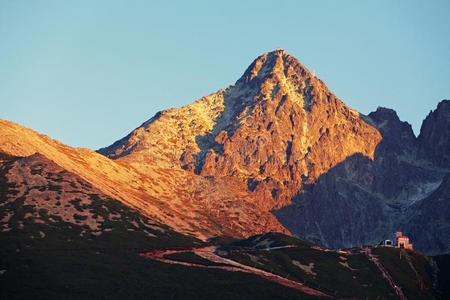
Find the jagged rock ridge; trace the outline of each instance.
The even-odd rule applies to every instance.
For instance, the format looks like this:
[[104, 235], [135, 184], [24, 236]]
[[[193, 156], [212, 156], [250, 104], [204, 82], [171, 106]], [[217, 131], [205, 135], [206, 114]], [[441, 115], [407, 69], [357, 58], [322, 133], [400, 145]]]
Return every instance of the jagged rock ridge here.
[[379, 132], [361, 119], [359, 113], [347, 107], [329, 91], [325, 84], [310, 73], [299, 61], [280, 49], [260, 56], [253, 62], [236, 84], [179, 109], [173, 109], [161, 112], [121, 140], [106, 148], [100, 149], [98, 153], [136, 165], [141, 165], [155, 161], [160, 164], [188, 170], [204, 176], [233, 177], [237, 189], [250, 191], [259, 206], [267, 210], [288, 205], [292, 197], [300, 191], [302, 184], [315, 182], [319, 176], [352, 154], [359, 153], [372, 158], [376, 146], [381, 139]]
[[[441, 116], [437, 122], [424, 121], [422, 128], [435, 128], [431, 134], [426, 134], [423, 129], [419, 137], [415, 137], [409, 124], [400, 121], [394, 110], [379, 108], [364, 118], [381, 132], [383, 139], [377, 146], [373, 161], [361, 155], [351, 156], [320, 177], [316, 184], [305, 187], [304, 192], [293, 198], [293, 205], [283, 208], [275, 213], [284, 226], [300, 237], [334, 248], [342, 248], [368, 244], [375, 244], [384, 239], [392, 239], [395, 231], [399, 230], [407, 233], [413, 241], [416, 248], [427, 253], [432, 254], [448, 252], [450, 248], [450, 224], [444, 220], [448, 219], [449, 199], [441, 191], [448, 189], [448, 180], [442, 180], [450, 170], [443, 159], [446, 153], [442, 148], [450, 138], [445, 129], [448, 125], [445, 116], [444, 106], [447, 101], [442, 101], [431, 115]], [[423, 145], [425, 137], [432, 138], [437, 146]], [[431, 152], [423, 152], [424, 147], [433, 148]]]
[[[408, 123], [400, 121], [395, 111], [380, 107], [377, 111], [365, 116], [347, 107], [329, 91], [327, 87], [294, 58], [280, 48], [257, 58], [234, 85], [205, 97], [185, 107], [160, 112], [121, 140], [98, 151], [110, 158], [129, 163], [139, 169], [152, 162], [176, 169], [181, 168], [199, 175], [225, 179], [234, 189], [248, 192], [261, 211], [272, 211], [291, 232], [298, 236], [329, 247], [339, 248], [378, 242], [400, 229], [408, 231], [411, 225], [408, 216], [414, 203], [422, 201], [441, 185], [449, 150], [449, 125], [448, 101], [443, 101], [435, 112], [430, 113], [422, 128], [419, 138], [415, 137], [411, 127]], [[417, 244], [420, 248], [423, 243], [419, 240]]]
[[421, 157], [431, 160], [433, 164], [446, 168], [450, 168], [450, 100], [443, 100], [438, 105], [437, 110], [431, 111], [424, 121], [422, 125], [419, 137], [418, 136], [419, 149]]
[[[449, 145], [449, 101], [444, 101], [426, 118], [418, 140], [414, 137], [410, 125], [400, 121], [394, 111], [381, 108], [367, 116], [362, 115], [346, 106], [329, 91], [323, 82], [314, 76], [293, 57], [279, 49], [258, 57], [234, 85], [202, 98], [185, 107], [160, 112], [121, 140], [98, 151], [112, 160], [87, 149], [74, 149], [10, 122], [0, 120], [0, 151], [14, 156], [29, 156], [37, 151], [67, 171], [75, 173], [105, 194], [121, 201], [160, 223], [168, 225], [179, 232], [192, 234], [202, 238], [223, 234], [239, 237], [270, 231], [289, 232], [329, 247], [338, 248], [377, 242], [399, 229], [407, 232], [418, 218], [413, 209], [424, 210], [431, 196], [438, 188], [445, 191], [446, 180], [442, 180], [449, 169], [447, 157]], [[440, 227], [433, 223], [435, 230], [445, 232], [448, 225]], [[445, 237], [440, 243], [445, 246], [450, 243]]]

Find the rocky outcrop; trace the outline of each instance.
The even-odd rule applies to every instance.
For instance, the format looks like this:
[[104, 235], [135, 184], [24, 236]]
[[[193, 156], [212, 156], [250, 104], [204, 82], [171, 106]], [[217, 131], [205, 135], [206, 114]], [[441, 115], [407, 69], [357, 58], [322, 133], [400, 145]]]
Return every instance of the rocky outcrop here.
[[[414, 243], [416, 249], [434, 254], [433, 249], [445, 250], [450, 242], [447, 225], [439, 221], [447, 217], [444, 201], [439, 202], [440, 206], [435, 204], [432, 195], [436, 189], [443, 189], [448, 183], [442, 180], [444, 174], [439, 166], [423, 158], [419, 152], [419, 141], [415, 137], [409, 124], [405, 122], [401, 122], [393, 110], [379, 107], [376, 111], [363, 118], [379, 130], [383, 138], [376, 148], [373, 161], [361, 155], [353, 155], [321, 176], [316, 183], [306, 186], [293, 200], [293, 204], [274, 212], [283, 225], [287, 227], [294, 235], [334, 248], [342, 248], [368, 244], [374, 244], [384, 239], [392, 239], [395, 231], [406, 231]], [[432, 233], [426, 235], [418, 229], [432, 230]], [[440, 210], [429, 207], [441, 207]], [[437, 226], [436, 222], [443, 226]]]
[[430, 112], [429, 114], [423, 122], [418, 140], [421, 157], [429, 160], [435, 165], [441, 168], [450, 169], [450, 100], [443, 100], [437, 106], [436, 110]]
[[382, 195], [387, 199], [395, 200], [402, 199], [406, 199], [419, 192], [416, 188], [424, 182], [436, 182], [441, 175], [436, 175], [433, 169], [429, 169], [426, 163], [419, 161], [417, 154], [417, 140], [409, 123], [401, 121], [394, 110], [385, 108], [379, 108], [374, 112], [370, 113], [366, 119], [370, 123], [379, 130], [383, 138], [377, 147], [369, 176], [373, 177], [373, 183], [368, 187], [373, 191]]
[[359, 113], [347, 107], [329, 91], [325, 84], [314, 76], [293, 57], [279, 49], [256, 58], [235, 85], [203, 98], [191, 105], [162, 112], [143, 124], [128, 136], [99, 152], [112, 158], [129, 162], [134, 165], [142, 165], [151, 161], [182, 168], [203, 176], [234, 177], [235, 189], [244, 190], [252, 194], [258, 206], [265, 210], [282, 207], [289, 204], [293, 196], [301, 190], [302, 184], [315, 182], [319, 176], [350, 156], [358, 152], [373, 159], [375, 148], [381, 139], [379, 132], [361, 119]]
[[331, 93], [325, 85], [294, 58], [281, 49], [258, 56], [235, 84], [179, 109], [171, 109], [159, 113], [122, 139], [99, 152], [120, 162], [125, 162], [144, 172], [147, 165], [157, 164], [177, 170], [182, 169], [206, 178], [226, 181], [233, 190], [248, 193], [259, 212], [272, 211], [286, 228], [299, 237], [330, 247], [338, 248], [377, 243], [380, 239], [388, 238], [408, 222], [408, 214], [413, 204], [424, 199], [438, 187], [442, 180], [448, 149], [448, 101], [443, 101], [424, 123], [420, 137], [416, 138], [409, 123], [401, 121], [394, 110], [380, 107], [376, 111], [365, 116], [349, 108]]
[[408, 209], [406, 222], [403, 225], [403, 231], [408, 232], [414, 239], [414, 246], [424, 252], [431, 255], [446, 253], [450, 253], [450, 174], [446, 174], [438, 188], [434, 192], [424, 199], [415, 203]]
[[[380, 239], [389, 238], [398, 229], [408, 232], [412, 220], [419, 220], [414, 210], [432, 212], [426, 209], [431, 195], [440, 185], [443, 190], [448, 181], [442, 180], [450, 165], [450, 101], [444, 100], [425, 120], [418, 140], [408, 123], [400, 121], [395, 111], [383, 107], [365, 116], [350, 108], [329, 91], [325, 84], [308, 71], [299, 61], [280, 48], [257, 58], [234, 85], [202, 98], [187, 106], [160, 112], [111, 146], [98, 150], [99, 154], [87, 149], [74, 149], [10, 122], [0, 121], [0, 151], [17, 156], [26, 156], [39, 152], [66, 170], [76, 174], [106, 194], [137, 209], [147, 216], [180, 232], [203, 238], [223, 234], [239, 237], [270, 231], [291, 232], [300, 237], [329, 247], [338, 248], [377, 243]], [[416, 243], [420, 251], [425, 243], [433, 243], [429, 240]], [[442, 227], [431, 225], [437, 233]], [[410, 235], [414, 243], [416, 232]], [[444, 209], [432, 213], [445, 213]], [[442, 243], [450, 242], [445, 238]]]
[[410, 124], [406, 122], [401, 121], [394, 110], [382, 107], [378, 107], [376, 111], [370, 113], [366, 119], [369, 123], [373, 124], [381, 134], [383, 138], [382, 143], [378, 146], [377, 151], [382, 151], [384, 155], [391, 153], [398, 155], [400, 155], [411, 152], [416, 146], [416, 138]]

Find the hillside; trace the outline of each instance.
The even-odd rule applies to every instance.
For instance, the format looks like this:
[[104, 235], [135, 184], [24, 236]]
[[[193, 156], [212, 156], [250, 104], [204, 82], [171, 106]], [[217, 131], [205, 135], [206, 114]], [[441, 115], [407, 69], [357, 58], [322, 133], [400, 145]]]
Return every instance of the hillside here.
[[131, 165], [123, 162], [115, 162], [89, 149], [77, 148], [72, 148], [12, 122], [0, 120], [0, 151], [9, 155], [24, 157], [35, 153], [39, 153], [57, 164], [64, 169], [77, 175], [109, 196], [119, 200], [128, 206], [135, 208], [148, 217], [167, 225], [180, 232], [194, 235], [203, 238], [216, 234], [226, 234], [242, 237], [268, 231], [274, 231], [289, 232], [283, 228], [272, 214], [262, 211], [252, 203], [252, 198], [244, 191], [234, 190], [232, 184], [228, 181], [194, 175], [184, 170], [159, 167], [155, 165], [147, 165], [143, 168], [138, 169]]
[[[19, 158], [2, 154], [0, 185], [0, 241], [0, 299], [98, 299], [102, 298], [117, 299], [121, 298], [136, 299], [150, 298], [155, 299], [209, 299], [220, 292], [218, 299], [254, 298], [271, 299], [275, 297], [282, 299], [296, 299], [300, 297], [298, 292], [252, 275], [215, 270], [194, 270], [184, 267], [152, 261], [139, 256], [139, 252], [157, 249], [199, 247], [205, 245], [202, 241], [175, 232], [167, 226], [154, 221], [105, 194], [77, 175], [63, 169], [40, 154]], [[301, 295], [302, 299], [309, 296]]]
[[[268, 233], [252, 236], [244, 240], [216, 237], [214, 245], [176, 232], [167, 226], [144, 216], [137, 211], [108, 196], [77, 175], [64, 169], [39, 153], [23, 158], [2, 154], [0, 175], [0, 220], [2, 246], [0, 250], [0, 298], [10, 299], [35, 298], [39, 299], [60, 298], [72, 299], [89, 298], [125, 298], [140, 299], [150, 297], [154, 299], [207, 299], [213, 297], [219, 299], [305, 299], [321, 297], [372, 297], [395, 298], [395, 292], [362, 250], [334, 251], [279, 233]], [[403, 259], [398, 257], [398, 249], [382, 248], [374, 250], [409, 298], [427, 299], [440, 292], [432, 287], [432, 281], [442, 282], [445, 278], [445, 256], [436, 257], [438, 273], [431, 260], [418, 252], [404, 252]], [[422, 281], [421, 289], [417, 289], [417, 277]], [[445, 286], [441, 285], [442, 293], [446, 293]]]

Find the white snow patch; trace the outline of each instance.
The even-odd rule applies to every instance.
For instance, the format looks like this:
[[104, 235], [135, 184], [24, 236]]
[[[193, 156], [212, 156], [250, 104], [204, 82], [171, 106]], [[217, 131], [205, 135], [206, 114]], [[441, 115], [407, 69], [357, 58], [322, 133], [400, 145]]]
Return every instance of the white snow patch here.
[[431, 182], [419, 184], [418, 185], [416, 189], [416, 194], [412, 196], [408, 197], [409, 205], [411, 205], [418, 201], [423, 199], [427, 197], [439, 187], [442, 182], [442, 180], [440, 180], [436, 182]]
[[257, 248], [261, 247], [266, 248], [270, 248], [271, 246], [271, 245], [275, 242], [269, 239], [265, 239], [263, 240], [258, 242], [254, 247]]
[[304, 271], [304, 272], [313, 276], [315, 276], [318, 274], [311, 270], [314, 268], [314, 263], [312, 262], [307, 265], [304, 265], [299, 262], [300, 261], [293, 260], [292, 263]]
[[249, 253], [246, 253], [248, 257], [249, 257], [252, 262], [256, 263], [261, 264], [260, 259], [260, 258]]

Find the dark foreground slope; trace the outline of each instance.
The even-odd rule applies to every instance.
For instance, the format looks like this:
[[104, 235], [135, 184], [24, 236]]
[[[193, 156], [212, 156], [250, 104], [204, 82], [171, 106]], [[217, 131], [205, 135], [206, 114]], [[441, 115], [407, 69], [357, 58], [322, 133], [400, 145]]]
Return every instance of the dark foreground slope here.
[[213, 299], [275, 299], [302, 299], [306, 296], [293, 290], [249, 274], [216, 270], [195, 269], [148, 260], [137, 254], [142, 251], [154, 249], [199, 247], [205, 243], [194, 238], [179, 234], [167, 227], [143, 216], [138, 212], [107, 196], [78, 176], [66, 171], [40, 154], [24, 158], [1, 155], [0, 192], [0, 299]]
[[446, 254], [444, 255], [440, 255], [433, 257], [433, 259], [436, 263], [437, 269], [437, 275], [438, 281], [437, 279], [436, 286], [437, 287], [439, 294], [437, 295], [443, 299], [450, 299], [450, 284], [449, 286], [450, 278], [450, 254]]
[[379, 261], [393, 281], [394, 285], [400, 288], [408, 299], [424, 299], [445, 298], [449, 291], [444, 282], [448, 279], [448, 256], [440, 256], [431, 258], [424, 255], [420, 252], [389, 247], [354, 248], [342, 251], [333, 251], [290, 237], [276, 233], [261, 234], [248, 239], [230, 243], [221, 247], [222, 255], [245, 264], [266, 270], [281, 275], [338, 298], [377, 299], [393, 299], [398, 298], [394, 290], [375, 263], [369, 259], [367, 248], [372, 253], [372, 257]]
[[[124, 299], [306, 299], [314, 297], [298, 290], [289, 288], [248, 273], [207, 268], [216, 264], [190, 252], [168, 255], [168, 259], [192, 262], [206, 267], [192, 267], [167, 263], [139, 256], [141, 252], [170, 249], [195, 249], [209, 245], [199, 240], [176, 232], [167, 226], [145, 217], [138, 212], [107, 196], [78, 176], [63, 169], [39, 153], [23, 158], [1, 155], [0, 198], [1, 251], [0, 260], [0, 299]], [[226, 244], [225, 239], [215, 239], [219, 241], [217, 253], [226, 258], [278, 275], [334, 297], [371, 297], [395, 298], [395, 294], [376, 267], [359, 250], [335, 252], [279, 233], [269, 233]], [[424, 278], [430, 278], [429, 268], [417, 266], [418, 273]], [[415, 253], [423, 264], [429, 260], [422, 255]], [[429, 295], [434, 295], [427, 280], [425, 284]], [[400, 282], [406, 286], [414, 285], [414, 280]]]

